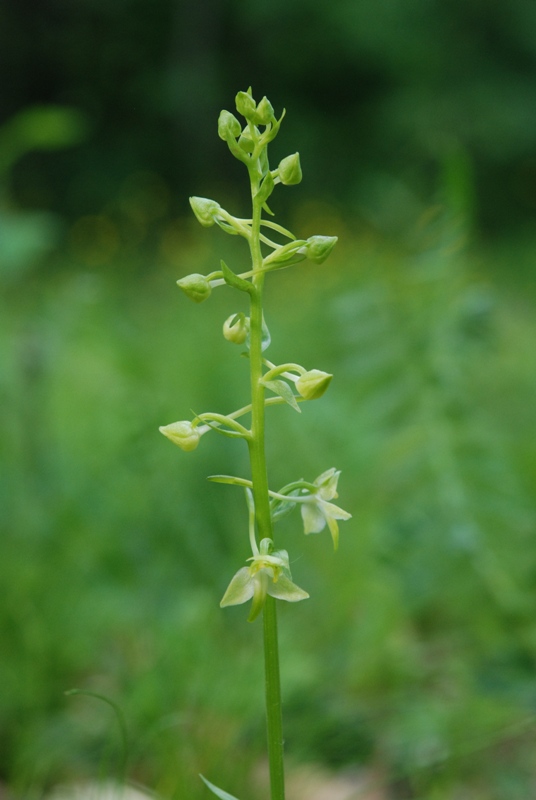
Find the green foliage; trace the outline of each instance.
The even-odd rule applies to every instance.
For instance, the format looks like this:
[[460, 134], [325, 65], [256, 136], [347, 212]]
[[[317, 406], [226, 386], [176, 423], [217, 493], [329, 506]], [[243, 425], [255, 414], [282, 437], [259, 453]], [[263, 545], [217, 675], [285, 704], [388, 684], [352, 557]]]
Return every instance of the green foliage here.
[[[399, 247], [374, 238], [340, 236], [349, 243], [322, 270], [323, 284], [308, 280], [302, 264], [268, 289], [274, 325], [302, 362], [319, 361], [336, 376], [322, 402], [303, 406], [302, 420], [287, 405], [271, 409], [267, 440], [275, 486], [308, 467], [306, 478], [322, 472], [326, 452], [336, 452], [344, 495], [353, 514], [334, 560], [328, 540], [293, 538], [292, 576], [312, 594], [299, 615], [284, 613], [281, 624], [288, 753], [291, 759], [321, 760], [335, 767], [378, 763], [395, 796], [451, 798], [456, 793], [484, 800], [524, 800], [532, 794], [535, 629], [534, 614], [536, 464], [530, 432], [535, 429], [536, 373], [532, 240], [504, 241], [500, 248], [463, 247], [452, 220], [431, 214], [415, 242]], [[233, 614], [213, 607], [225, 589], [222, 565], [231, 573], [243, 553], [234, 533], [248, 523], [231, 490], [205, 484], [205, 474], [226, 471], [238, 447], [221, 436], [183, 457], [154, 432], [160, 422], [201, 410], [208, 396], [224, 411], [237, 407], [246, 390], [241, 359], [228, 359], [229, 344], [219, 335], [219, 321], [236, 312], [234, 292], [225, 287], [199, 307], [168, 290], [177, 270], [162, 267], [130, 283], [106, 272], [66, 272], [3, 287], [0, 321], [0, 517], [1, 776], [24, 795], [58, 781], [117, 769], [121, 743], [110, 711], [86, 698], [66, 698], [63, 692], [77, 685], [114, 699], [128, 720], [132, 775], [167, 796], [203, 798], [197, 774], [215, 775], [240, 798], [264, 796], [248, 776], [261, 755], [263, 731], [259, 729], [261, 671]], [[184, 232], [184, 260], [203, 273], [219, 264], [219, 248], [205, 251]], [[290, 515], [279, 522], [291, 538], [297, 522]], [[182, 348], [182, 330], [196, 343]], [[229, 245], [228, 263], [238, 257]]]

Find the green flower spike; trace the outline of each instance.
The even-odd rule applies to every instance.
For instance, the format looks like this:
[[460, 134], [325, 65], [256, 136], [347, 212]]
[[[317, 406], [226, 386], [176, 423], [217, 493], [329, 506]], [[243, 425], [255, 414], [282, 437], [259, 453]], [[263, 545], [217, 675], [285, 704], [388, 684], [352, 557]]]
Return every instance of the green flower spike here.
[[159, 431], [175, 444], [183, 450], [187, 452], [195, 450], [198, 446], [201, 435], [200, 431], [189, 421], [179, 421], [168, 425], [159, 427]]
[[333, 540], [334, 549], [338, 549], [339, 532], [337, 520], [349, 520], [352, 515], [328, 501], [338, 497], [337, 490], [337, 485], [340, 472], [333, 467], [319, 476], [313, 483], [318, 489], [308, 497], [301, 500], [301, 513], [304, 524], [304, 534], [320, 533], [327, 524]]
[[296, 602], [309, 598], [309, 594], [292, 582], [289, 566], [288, 552], [282, 550], [272, 551], [273, 543], [271, 539], [263, 539], [260, 544], [260, 552], [247, 560], [252, 562], [250, 566], [241, 568], [233, 577], [220, 603], [221, 607], [242, 604], [252, 599], [252, 606], [248, 621], [254, 621], [263, 608], [267, 595], [290, 602]]

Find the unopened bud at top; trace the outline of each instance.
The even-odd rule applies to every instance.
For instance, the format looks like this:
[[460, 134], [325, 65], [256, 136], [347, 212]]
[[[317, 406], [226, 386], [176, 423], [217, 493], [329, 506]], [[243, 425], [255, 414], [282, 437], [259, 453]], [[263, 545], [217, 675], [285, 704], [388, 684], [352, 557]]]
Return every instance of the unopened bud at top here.
[[309, 400], [317, 399], [322, 396], [327, 389], [333, 376], [330, 374], [319, 370], [313, 369], [300, 376], [296, 382], [296, 387], [299, 393], [304, 399]]
[[249, 92], [239, 92], [236, 96], [235, 100], [237, 112], [249, 120], [255, 121], [253, 119], [256, 112], [256, 104], [253, 98]]
[[319, 264], [324, 262], [327, 258], [338, 240], [338, 237], [316, 235], [309, 238], [303, 251], [307, 258]]
[[251, 94], [251, 89], [247, 92], [239, 92], [235, 99], [237, 111], [249, 121], [256, 125], [267, 125], [275, 120], [274, 111], [273, 107], [265, 95], [257, 106]]
[[295, 185], [300, 183], [302, 179], [302, 171], [301, 169], [299, 153], [295, 153], [281, 160], [278, 169], [278, 174], [281, 181], [284, 185]]
[[194, 196], [189, 198], [190, 204], [198, 221], [205, 227], [210, 227], [215, 224], [215, 219], [219, 214], [221, 207], [216, 201], [206, 198], [196, 197]]
[[237, 139], [241, 132], [241, 125], [237, 118], [230, 112], [226, 110], [222, 110], [219, 116], [218, 123], [218, 134], [221, 139], [225, 141], [230, 137]]
[[177, 284], [182, 291], [191, 299], [198, 303], [202, 302], [210, 296], [212, 290], [210, 283], [205, 276], [195, 273], [183, 278], [177, 281]]
[[159, 431], [175, 444], [185, 451], [192, 451], [197, 448], [200, 438], [199, 430], [189, 421], [179, 421], [159, 428]]
[[256, 111], [256, 119], [253, 121], [257, 124], [267, 125], [275, 119], [273, 106], [272, 105], [266, 96], [264, 96], [257, 106]]
[[229, 341], [238, 344], [243, 344], [248, 336], [249, 330], [249, 319], [242, 313], [232, 315], [224, 322], [223, 329], [224, 338]]

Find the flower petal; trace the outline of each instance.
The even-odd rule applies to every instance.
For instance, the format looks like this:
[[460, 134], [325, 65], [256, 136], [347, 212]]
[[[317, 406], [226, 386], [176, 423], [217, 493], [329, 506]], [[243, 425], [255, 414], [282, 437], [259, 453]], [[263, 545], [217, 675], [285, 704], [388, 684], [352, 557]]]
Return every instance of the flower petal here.
[[247, 602], [254, 595], [254, 580], [251, 576], [249, 567], [243, 567], [234, 575], [220, 603], [221, 607], [241, 604]]
[[308, 598], [309, 594], [295, 584], [288, 578], [285, 575], [281, 574], [276, 582], [270, 582], [267, 589], [267, 593], [273, 597], [290, 602], [297, 602]]
[[335, 519], [346, 520], [350, 519], [352, 515], [339, 507], [331, 503], [321, 500], [319, 503], [319, 507], [322, 512], [327, 519], [331, 518]]
[[304, 532], [306, 535], [312, 533], [319, 533], [324, 529], [326, 522], [325, 516], [318, 507], [315, 496], [313, 494], [311, 502], [305, 502], [301, 504], [301, 513], [304, 525]]
[[317, 494], [318, 496], [324, 500], [329, 500], [337, 497], [337, 485], [340, 474], [340, 470], [336, 470], [336, 468], [331, 468], [320, 475], [314, 482], [319, 488]]

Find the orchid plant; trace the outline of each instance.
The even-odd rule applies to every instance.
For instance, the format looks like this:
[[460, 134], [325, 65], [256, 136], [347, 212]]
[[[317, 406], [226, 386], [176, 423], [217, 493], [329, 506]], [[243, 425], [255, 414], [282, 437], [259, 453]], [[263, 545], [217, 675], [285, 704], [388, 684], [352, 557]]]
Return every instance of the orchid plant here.
[[[193, 274], [177, 280], [178, 285], [189, 298], [198, 303], [206, 301], [215, 287], [226, 285], [249, 296], [249, 317], [241, 312], [231, 314], [223, 325], [223, 335], [228, 341], [245, 347], [250, 370], [251, 402], [230, 414], [207, 412], [160, 427], [160, 432], [184, 451], [193, 451], [209, 431], [244, 441], [249, 449], [251, 478], [228, 475], [212, 475], [209, 480], [240, 487], [244, 490], [249, 519], [248, 532], [251, 555], [232, 578], [220, 603], [222, 607], [252, 602], [248, 620], [252, 622], [262, 614], [264, 630], [264, 644], [268, 751], [270, 770], [271, 800], [285, 800], [283, 746], [276, 601], [298, 602], [310, 596], [292, 581], [288, 552], [275, 546], [273, 530], [275, 521], [296, 507], [300, 508], [305, 534], [318, 533], [328, 527], [336, 550], [339, 536], [338, 521], [350, 519], [350, 514], [333, 503], [337, 496], [338, 470], [331, 468], [312, 481], [300, 479], [273, 491], [269, 488], [265, 452], [265, 413], [268, 406], [286, 404], [299, 413], [301, 403], [321, 397], [330, 384], [333, 375], [317, 369], [307, 369], [296, 363], [273, 364], [263, 356], [271, 341], [263, 310], [263, 288], [267, 273], [292, 266], [306, 258], [319, 265], [327, 259], [338, 237], [319, 235], [299, 240], [287, 229], [262, 215], [274, 216], [267, 202], [277, 185], [290, 186], [301, 183], [302, 173], [298, 152], [283, 158], [275, 169], [269, 169], [268, 146], [278, 133], [286, 111], [277, 119], [271, 104], [266, 97], [256, 104], [251, 88], [236, 95], [236, 110], [246, 121], [242, 124], [233, 113], [223, 110], [218, 119], [218, 133], [233, 155], [247, 167], [251, 187], [252, 209], [251, 219], [233, 216], [212, 199], [191, 196], [190, 203], [197, 220], [205, 227], [217, 225], [227, 233], [244, 237], [249, 247], [252, 268], [239, 274], [221, 260], [219, 269], [207, 275]], [[203, 778], [209, 789], [222, 800], [236, 800], [233, 796]]]

